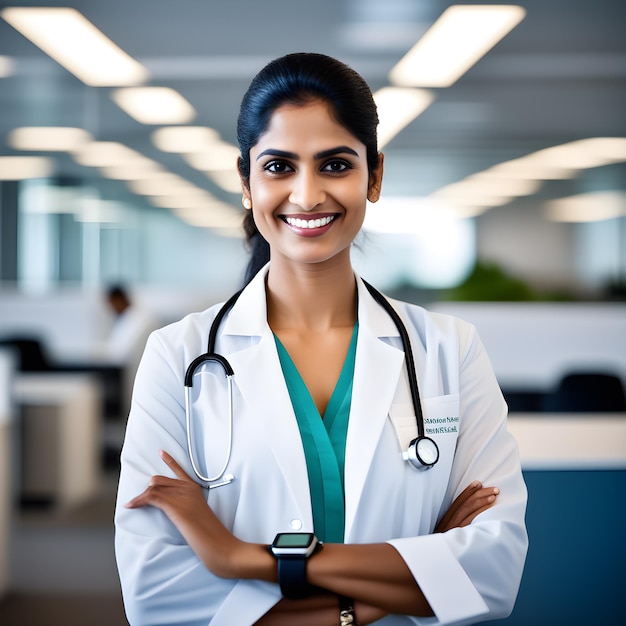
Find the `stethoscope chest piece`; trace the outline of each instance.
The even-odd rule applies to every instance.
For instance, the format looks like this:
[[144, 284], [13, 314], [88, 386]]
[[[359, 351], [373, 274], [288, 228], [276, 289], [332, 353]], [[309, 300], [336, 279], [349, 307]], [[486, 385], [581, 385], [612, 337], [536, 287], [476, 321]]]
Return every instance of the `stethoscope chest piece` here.
[[415, 469], [423, 470], [432, 468], [437, 462], [439, 458], [439, 450], [437, 445], [434, 440], [426, 436], [419, 436], [411, 441], [407, 451], [403, 453], [403, 458], [409, 462]]

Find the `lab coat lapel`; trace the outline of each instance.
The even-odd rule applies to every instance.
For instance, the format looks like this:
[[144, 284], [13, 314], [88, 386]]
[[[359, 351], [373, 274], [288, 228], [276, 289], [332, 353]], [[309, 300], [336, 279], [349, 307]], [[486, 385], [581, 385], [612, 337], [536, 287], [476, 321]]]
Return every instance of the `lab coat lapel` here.
[[223, 348], [218, 344], [218, 350], [223, 349], [235, 372], [233, 382], [243, 397], [245, 409], [253, 419], [260, 421], [263, 427], [254, 431], [262, 433], [275, 458], [297, 506], [301, 512], [303, 524], [312, 529], [312, 515], [305, 458], [297, 423], [278, 357], [273, 335], [266, 320], [265, 270], [261, 272], [242, 293], [229, 315], [224, 321], [220, 336]]
[[358, 279], [359, 307], [359, 330], [350, 416], [346, 448], [345, 481], [346, 503], [346, 522], [345, 537], [348, 542], [367, 476], [383, 428], [388, 416], [402, 370], [404, 356], [404, 352], [383, 339], [400, 336], [395, 325], [383, 308], [373, 300], [360, 279]]

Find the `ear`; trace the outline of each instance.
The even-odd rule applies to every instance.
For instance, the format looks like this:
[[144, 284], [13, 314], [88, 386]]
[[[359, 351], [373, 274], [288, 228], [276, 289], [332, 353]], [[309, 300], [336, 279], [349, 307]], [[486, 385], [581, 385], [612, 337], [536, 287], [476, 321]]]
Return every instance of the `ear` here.
[[242, 190], [242, 202], [245, 206], [246, 199], [251, 205], [252, 200], [251, 199], [251, 195], [249, 186], [249, 182], [242, 174], [240, 166], [240, 162], [241, 157], [237, 157], [237, 169], [240, 179]]
[[384, 157], [383, 153], [379, 153], [379, 161], [375, 170], [373, 170], [369, 177], [368, 186], [367, 198], [371, 203], [377, 202], [380, 197], [382, 186], [384, 163]]

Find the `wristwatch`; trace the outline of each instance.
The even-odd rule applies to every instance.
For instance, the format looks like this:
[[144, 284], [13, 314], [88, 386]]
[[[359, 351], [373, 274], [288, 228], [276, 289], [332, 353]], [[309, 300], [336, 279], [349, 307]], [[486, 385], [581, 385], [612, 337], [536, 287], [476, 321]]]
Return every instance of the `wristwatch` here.
[[269, 548], [271, 553], [277, 558], [278, 580], [283, 596], [290, 599], [299, 599], [310, 595], [314, 588], [307, 583], [306, 572], [307, 559], [322, 548], [322, 544], [313, 533], [305, 532], [298, 532], [294, 533], [278, 533]]

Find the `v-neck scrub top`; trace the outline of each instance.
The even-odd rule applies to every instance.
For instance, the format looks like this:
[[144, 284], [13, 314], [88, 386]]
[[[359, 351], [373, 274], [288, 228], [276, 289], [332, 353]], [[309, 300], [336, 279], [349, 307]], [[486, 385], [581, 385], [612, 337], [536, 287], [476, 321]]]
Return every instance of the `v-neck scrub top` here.
[[324, 542], [343, 543], [345, 518], [344, 480], [345, 448], [351, 402], [358, 329], [358, 321], [354, 328], [347, 355], [335, 388], [322, 418], [309, 391], [288, 352], [275, 334], [274, 336], [282, 370], [293, 406], [301, 436], [304, 450], [310, 487], [314, 529], [317, 537]]

